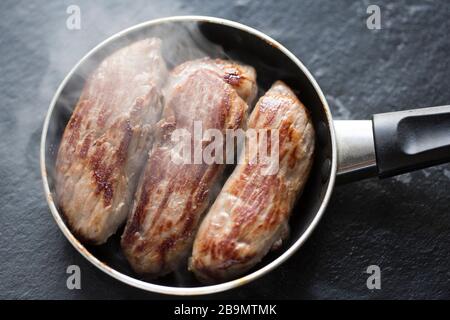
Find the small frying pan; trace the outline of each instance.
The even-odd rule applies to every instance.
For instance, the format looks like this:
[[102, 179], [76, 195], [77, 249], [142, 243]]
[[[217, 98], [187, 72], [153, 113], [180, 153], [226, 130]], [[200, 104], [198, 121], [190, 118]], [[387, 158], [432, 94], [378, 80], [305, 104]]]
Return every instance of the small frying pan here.
[[[43, 128], [40, 157], [42, 178], [49, 207], [59, 227], [70, 242], [87, 260], [109, 275], [132, 286], [158, 293], [178, 295], [197, 295], [214, 293], [234, 288], [254, 280], [274, 269], [297, 251], [311, 234], [325, 211], [336, 181], [347, 182], [377, 175], [383, 178], [450, 161], [450, 106], [436, 107], [373, 115], [372, 120], [354, 121], [334, 121], [325, 97], [316, 81], [304, 65], [290, 52], [280, 44], [263, 33], [236, 22], [210, 17], [187, 16], [165, 18], [144, 23], [118, 33], [91, 50], [70, 72], [59, 87], [50, 105]], [[120, 251], [120, 231], [104, 245], [96, 247], [86, 246], [79, 242], [67, 227], [55, 201], [55, 160], [62, 134], [77, 101], [87, 75], [106, 56], [114, 50], [136, 40], [153, 36], [163, 39], [163, 54], [169, 66], [174, 66], [184, 61], [205, 56], [228, 58], [252, 65], [257, 70], [258, 84], [262, 94], [275, 80], [282, 80], [290, 86], [311, 112], [317, 136], [316, 152], [312, 171], [302, 196], [294, 210], [290, 221], [291, 231], [290, 238], [278, 252], [271, 253], [246, 275], [236, 280], [204, 287], [184, 268], [171, 275], [149, 282], [133, 273]]]

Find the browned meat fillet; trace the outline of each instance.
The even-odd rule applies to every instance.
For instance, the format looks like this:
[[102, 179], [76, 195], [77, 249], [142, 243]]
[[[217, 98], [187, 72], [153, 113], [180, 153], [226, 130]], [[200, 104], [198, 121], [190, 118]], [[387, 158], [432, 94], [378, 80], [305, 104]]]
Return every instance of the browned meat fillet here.
[[[247, 104], [245, 102], [256, 95], [255, 71], [251, 68], [219, 60], [201, 59], [184, 63], [173, 70], [165, 90], [165, 103], [159, 143], [154, 145], [149, 157], [144, 173], [137, 190], [132, 214], [128, 220], [122, 239], [122, 248], [131, 265], [136, 272], [155, 277], [163, 275], [176, 269], [189, 254], [198, 224], [210, 201], [211, 194], [221, 179], [224, 165], [219, 163], [208, 164], [202, 160], [197, 164], [192, 162], [180, 163], [172, 158], [176, 147], [172, 134], [175, 129], [186, 129], [187, 133], [193, 134], [194, 121], [200, 121], [203, 131], [214, 128], [219, 130], [221, 135], [228, 129], [239, 129], [246, 119]], [[202, 152], [209, 143], [204, 140], [200, 147]]]
[[59, 204], [72, 231], [84, 241], [96, 244], [104, 243], [124, 221], [130, 209], [132, 198], [152, 140], [152, 131], [160, 118], [162, 109], [160, 88], [167, 76], [165, 64], [160, 54], [160, 39], [148, 39], [136, 42], [117, 51], [105, 59], [88, 78], [79, 100], [64, 132], [57, 158], [56, 169], [57, 178], [56, 187]]
[[231, 279], [243, 274], [262, 259], [270, 249], [279, 246], [288, 233], [288, 220], [292, 209], [307, 180], [312, 163], [315, 137], [310, 117], [307, 110], [290, 89], [279, 80], [258, 102], [249, 119], [248, 128], [278, 130], [279, 134], [279, 171], [267, 171], [267, 164], [257, 162], [248, 150], [242, 156], [243, 158], [227, 181], [202, 223], [196, 236], [190, 261], [190, 268], [201, 281], [213, 282]]

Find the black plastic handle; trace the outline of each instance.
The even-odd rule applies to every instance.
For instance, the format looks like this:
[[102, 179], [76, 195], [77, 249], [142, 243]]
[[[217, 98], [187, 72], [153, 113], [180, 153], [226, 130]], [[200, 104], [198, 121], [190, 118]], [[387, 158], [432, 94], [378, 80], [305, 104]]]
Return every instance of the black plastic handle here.
[[379, 177], [388, 177], [423, 168], [444, 163], [450, 161], [450, 106], [435, 107], [387, 113], [373, 115], [373, 128], [375, 143], [375, 150]]

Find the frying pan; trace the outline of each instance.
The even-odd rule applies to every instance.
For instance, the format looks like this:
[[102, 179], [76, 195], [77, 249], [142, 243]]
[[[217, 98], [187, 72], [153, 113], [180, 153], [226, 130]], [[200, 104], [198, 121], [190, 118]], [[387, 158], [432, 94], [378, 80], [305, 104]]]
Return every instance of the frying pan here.
[[[194, 16], [164, 18], [143, 23], [118, 33], [100, 44], [88, 53], [70, 72], [60, 85], [52, 100], [46, 117], [42, 134], [40, 156], [42, 177], [48, 205], [57, 224], [72, 245], [90, 262], [105, 273], [129, 285], [153, 292], [176, 295], [197, 295], [214, 293], [234, 288], [254, 280], [276, 268], [299, 249], [311, 234], [325, 211], [336, 182], [347, 182], [378, 175], [383, 178], [450, 161], [450, 106], [435, 107], [374, 115], [371, 120], [334, 121], [323, 92], [307, 68], [290, 52], [280, 44], [263, 33], [241, 24], [218, 18]], [[292, 213], [290, 238], [279, 251], [270, 253], [254, 268], [241, 278], [216, 285], [203, 286], [184, 267], [171, 275], [150, 282], [134, 274], [120, 251], [120, 231], [105, 244], [99, 247], [83, 245], [68, 229], [55, 201], [55, 176], [54, 172], [56, 155], [63, 132], [79, 96], [86, 77], [104, 57], [114, 50], [131, 42], [155, 35], [163, 39], [163, 55], [170, 67], [184, 61], [206, 55], [234, 59], [254, 66], [258, 75], [258, 85], [264, 93], [275, 80], [283, 80], [292, 88], [310, 111], [316, 131], [316, 150], [313, 168], [303, 193]]]

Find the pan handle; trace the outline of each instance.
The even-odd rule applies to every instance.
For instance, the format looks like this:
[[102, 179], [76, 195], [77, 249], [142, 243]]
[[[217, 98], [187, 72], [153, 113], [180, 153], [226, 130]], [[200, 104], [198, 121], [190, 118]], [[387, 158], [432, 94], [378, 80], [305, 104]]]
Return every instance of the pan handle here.
[[349, 182], [379, 175], [380, 179], [444, 163], [450, 161], [450, 106], [434, 107], [379, 114], [374, 115], [372, 120], [334, 120], [338, 150], [338, 182]]

